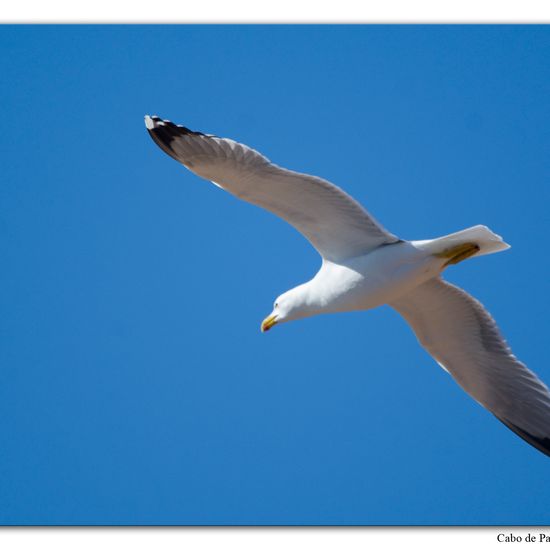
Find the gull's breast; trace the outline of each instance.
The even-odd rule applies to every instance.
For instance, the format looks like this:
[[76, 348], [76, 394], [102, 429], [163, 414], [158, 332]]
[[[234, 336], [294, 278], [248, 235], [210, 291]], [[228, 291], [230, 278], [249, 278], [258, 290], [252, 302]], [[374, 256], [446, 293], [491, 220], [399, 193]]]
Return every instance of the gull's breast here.
[[321, 269], [312, 282], [322, 310], [326, 312], [336, 312], [369, 309], [385, 304], [408, 292], [418, 285], [439, 274], [440, 262], [430, 254], [416, 248], [408, 241], [383, 246], [363, 256], [350, 259], [340, 263], [324, 261]]

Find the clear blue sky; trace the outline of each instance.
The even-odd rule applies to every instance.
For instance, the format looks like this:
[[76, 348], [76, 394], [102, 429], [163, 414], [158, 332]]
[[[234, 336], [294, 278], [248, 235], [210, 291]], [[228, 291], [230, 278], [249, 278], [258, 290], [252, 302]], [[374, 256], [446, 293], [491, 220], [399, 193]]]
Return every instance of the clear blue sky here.
[[513, 245], [507, 252], [465, 262], [447, 271], [448, 279], [473, 293], [493, 314], [516, 354], [549, 384], [548, 337], [548, 259], [550, 159], [550, 29], [546, 27], [396, 27], [124, 26], [0, 27], [0, 102], [2, 106], [0, 212], [0, 419], [0, 523], [23, 524], [549, 524], [550, 520], [550, 459], [526, 444], [467, 396], [420, 347], [406, 323], [391, 308], [314, 318], [281, 326], [262, 336], [258, 328], [279, 293], [310, 278], [319, 267], [319, 256], [299, 234], [273, 215], [241, 202], [190, 173], [159, 150], [144, 130], [143, 115], [153, 113], [197, 130], [234, 138], [259, 150], [279, 165], [328, 178], [362, 202], [388, 229], [405, 239], [436, 237], [482, 222]]

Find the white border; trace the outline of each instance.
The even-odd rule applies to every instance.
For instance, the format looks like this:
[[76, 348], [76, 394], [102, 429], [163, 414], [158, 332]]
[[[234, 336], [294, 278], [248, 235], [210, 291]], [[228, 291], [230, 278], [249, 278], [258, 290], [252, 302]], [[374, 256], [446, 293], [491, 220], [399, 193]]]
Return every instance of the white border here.
[[0, 21], [7, 23], [176, 23], [204, 23], [208, 22], [243, 23], [372, 23], [531, 23], [550, 22], [550, 2], [543, 0], [388, 0], [383, 1], [361, 0], [340, 0], [336, 1], [318, 0], [274, 0], [270, 2], [249, 0], [211, 0], [197, 1], [175, 0], [136, 1], [108, 0], [41, 0], [19, 0], [15, 2], [4, 2], [0, 11]]
[[[525, 539], [529, 532], [536, 537], [536, 544], [529, 545], [536, 548], [545, 547], [545, 542], [539, 542], [539, 532], [550, 536], [550, 529], [543, 527], [518, 528], [499, 527], [461, 529], [457, 528], [239, 528], [58, 528], [0, 529], [0, 545], [10, 550], [37, 548], [44, 550], [93, 550], [109, 548], [130, 548], [134, 550], [150, 550], [155, 547], [164, 550], [198, 549], [249, 550], [284, 550], [298, 549], [333, 550], [340, 547], [346, 550], [385, 549], [409, 549], [421, 544], [423, 550], [437, 549], [460, 550], [469, 547], [489, 549], [493, 548], [522, 547], [528, 544]], [[522, 537], [521, 542], [497, 541], [500, 533], [502, 538], [512, 535]]]

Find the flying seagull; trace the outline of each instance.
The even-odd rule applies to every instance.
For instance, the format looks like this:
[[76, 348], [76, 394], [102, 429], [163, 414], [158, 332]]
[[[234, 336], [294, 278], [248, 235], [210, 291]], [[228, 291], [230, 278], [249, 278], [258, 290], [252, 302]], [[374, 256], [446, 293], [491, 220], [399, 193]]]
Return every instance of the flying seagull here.
[[313, 279], [284, 293], [276, 299], [272, 311], [261, 324], [262, 333], [282, 323], [319, 314], [371, 309], [386, 303], [399, 312], [411, 326], [420, 343], [471, 397], [491, 412], [510, 429], [544, 454], [550, 456], [550, 393], [547, 386], [514, 356], [492, 317], [478, 301], [463, 290], [443, 280], [441, 274], [445, 268], [469, 258], [502, 251], [510, 246], [485, 226], [479, 225], [439, 238], [417, 241], [405, 241], [387, 231], [357, 202], [342, 190], [324, 179], [288, 170], [274, 164], [258, 152], [236, 141], [194, 131], [155, 116], [145, 116], [145, 125], [151, 137], [162, 150], [194, 173], [243, 200], [262, 207], [287, 221], [306, 237], [322, 257], [322, 266]]

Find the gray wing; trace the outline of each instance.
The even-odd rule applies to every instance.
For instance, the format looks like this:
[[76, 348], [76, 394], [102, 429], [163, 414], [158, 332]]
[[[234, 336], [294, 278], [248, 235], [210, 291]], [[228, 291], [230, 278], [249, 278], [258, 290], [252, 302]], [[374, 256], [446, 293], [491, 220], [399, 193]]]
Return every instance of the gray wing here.
[[288, 170], [275, 165], [255, 150], [229, 139], [203, 134], [155, 117], [145, 116], [147, 131], [159, 147], [194, 173], [208, 180], [241, 199], [266, 209], [284, 219], [305, 236], [324, 258], [334, 261], [363, 254], [381, 245], [399, 241], [397, 237], [388, 232], [368, 214], [363, 207], [343, 191], [329, 182], [320, 178]]
[[436, 277], [421, 285], [408, 294], [390, 304], [406, 319], [413, 329], [420, 343], [469, 395], [490, 411], [509, 428], [543, 453], [550, 456], [550, 393], [546, 385], [531, 371], [513, 355], [492, 317], [479, 302], [463, 290]]

